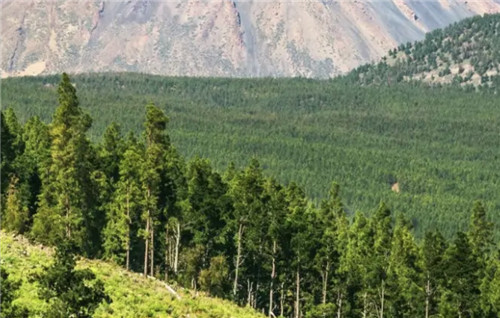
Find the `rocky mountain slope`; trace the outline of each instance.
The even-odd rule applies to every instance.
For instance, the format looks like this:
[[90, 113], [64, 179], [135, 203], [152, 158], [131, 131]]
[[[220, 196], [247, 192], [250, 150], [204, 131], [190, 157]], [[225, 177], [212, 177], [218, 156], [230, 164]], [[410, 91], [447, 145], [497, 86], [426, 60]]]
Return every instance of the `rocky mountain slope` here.
[[443, 29], [438, 29], [426, 34], [425, 40], [412, 43], [403, 44], [392, 50], [377, 64], [366, 64], [352, 71], [348, 76], [358, 82], [364, 84], [389, 84], [402, 81], [417, 80], [435, 84], [452, 83], [464, 86], [484, 86], [498, 88], [500, 81], [500, 14], [495, 14], [468, 18]]
[[423, 39], [425, 33], [473, 15], [500, 12], [500, 0], [463, 1], [453, 0], [389, 0], [349, 1], [345, 0], [273, 1], [249, 0], [234, 1], [222, 0], [200, 1], [158, 1], [140, 0], [120, 1], [88, 0], [76, 1], [20, 0], [5, 0], [1, 2], [2, 77], [56, 73], [61, 72], [130, 71], [169, 75], [210, 76], [299, 76], [324, 78], [344, 73], [362, 64], [377, 60], [398, 44]]

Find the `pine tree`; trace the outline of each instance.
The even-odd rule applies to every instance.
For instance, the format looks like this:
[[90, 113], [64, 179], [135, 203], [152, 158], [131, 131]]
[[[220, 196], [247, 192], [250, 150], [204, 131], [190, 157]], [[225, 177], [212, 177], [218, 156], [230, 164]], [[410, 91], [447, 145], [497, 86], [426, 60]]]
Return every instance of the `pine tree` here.
[[2, 219], [2, 225], [5, 230], [12, 231], [22, 234], [26, 231], [28, 224], [29, 218], [27, 206], [23, 204], [20, 196], [20, 192], [18, 188], [18, 184], [19, 180], [16, 176], [12, 176], [9, 185], [6, 195], [6, 200], [5, 207]]
[[10, 280], [9, 274], [2, 265], [0, 268], [0, 287], [1, 285], [0, 296], [1, 300], [0, 305], [0, 318], [29, 318], [29, 311], [25, 308], [12, 304], [16, 297], [20, 287], [21, 282]]
[[390, 315], [394, 317], [414, 317], [421, 316], [423, 311], [421, 305], [423, 302], [423, 295], [420, 291], [422, 278], [422, 272], [421, 255], [420, 250], [417, 245], [411, 232], [411, 226], [407, 220], [400, 214], [397, 219], [392, 242], [388, 273], [388, 293], [390, 297]]
[[123, 156], [124, 148], [124, 143], [122, 137], [121, 138], [120, 126], [113, 121], [106, 129], [103, 135], [102, 145], [101, 143], [98, 153], [100, 165], [100, 170], [103, 171], [107, 178], [112, 183], [117, 182], [119, 178], [119, 164]]
[[203, 160], [196, 157], [189, 165], [187, 174], [188, 182], [188, 193], [189, 209], [185, 212], [186, 226], [192, 236], [192, 244], [200, 244], [205, 246], [205, 255], [203, 263], [207, 265], [211, 258], [222, 252], [226, 252], [226, 224], [231, 208], [231, 203], [227, 193], [228, 187], [222, 180], [219, 174], [213, 171], [208, 160]]
[[340, 267], [339, 271], [345, 278], [347, 286], [345, 316], [349, 317], [353, 316], [368, 317], [370, 313], [370, 301], [369, 297], [372, 290], [371, 283], [368, 275], [374, 260], [374, 251], [373, 247], [374, 237], [374, 233], [373, 228], [366, 217], [361, 212], [357, 212], [354, 217], [353, 222], [349, 230], [349, 237], [346, 252], [340, 259]]
[[165, 162], [164, 171], [161, 176], [160, 198], [163, 198], [160, 203], [163, 212], [160, 219], [160, 224], [165, 224], [164, 241], [163, 249], [164, 253], [163, 258], [165, 262], [164, 266], [165, 270], [165, 278], [167, 278], [170, 270], [177, 276], [179, 269], [179, 260], [183, 233], [185, 232], [186, 224], [185, 216], [189, 212], [190, 208], [188, 194], [188, 185], [186, 167], [185, 161], [177, 151], [171, 144], [165, 152]]
[[161, 179], [165, 163], [165, 154], [168, 149], [170, 143], [168, 135], [166, 133], [166, 128], [169, 118], [157, 107], [151, 103], [146, 106], [146, 116], [144, 138], [146, 143], [145, 158], [145, 163], [140, 174], [141, 178], [142, 188], [144, 195], [144, 209], [142, 215], [142, 219], [145, 224], [144, 228], [141, 233], [145, 243], [144, 256], [144, 266], [143, 271], [145, 276], [149, 272], [152, 277], [154, 275], [155, 237], [155, 230], [159, 223], [159, 217], [162, 211], [161, 200]]
[[127, 270], [131, 268], [131, 256], [135, 255], [132, 251], [132, 247], [136, 245], [135, 241], [137, 237], [137, 226], [143, 207], [143, 197], [141, 179], [140, 173], [143, 169], [144, 161], [144, 151], [141, 146], [129, 140], [127, 148], [123, 155], [123, 159], [119, 162], [119, 179], [115, 186], [115, 190], [112, 196], [112, 200], [107, 208], [107, 222], [103, 232], [105, 257], [113, 259], [120, 264], [124, 264]]
[[302, 300], [301, 288], [307, 264], [311, 261], [314, 254], [314, 242], [311, 240], [312, 228], [307, 226], [314, 224], [314, 211], [308, 207], [303, 190], [294, 183], [291, 183], [287, 189], [288, 214], [286, 222], [287, 232], [291, 234], [290, 247], [290, 251], [292, 252], [290, 265], [292, 266], [294, 279], [295, 283], [294, 317], [298, 318], [302, 317], [303, 310], [301, 306]]
[[95, 246], [97, 233], [93, 231], [93, 222], [95, 218], [94, 201], [92, 195], [93, 185], [91, 181], [91, 177], [93, 170], [93, 152], [89, 141], [86, 136], [86, 132], [90, 128], [91, 120], [89, 116], [83, 113], [79, 106], [75, 88], [70, 82], [68, 75], [64, 73], [58, 89], [59, 97], [59, 105], [54, 116], [50, 129], [51, 141], [51, 159], [48, 165], [48, 173], [42, 182], [42, 190], [39, 210], [35, 217], [32, 233], [41, 243], [53, 244], [64, 239], [74, 240], [78, 247], [88, 254], [92, 253], [100, 246]]
[[47, 301], [50, 305], [46, 314], [49, 317], [59, 318], [72, 317], [90, 318], [99, 305], [103, 302], [111, 303], [111, 299], [107, 295], [104, 290], [104, 285], [100, 280], [96, 280], [93, 272], [88, 269], [84, 270], [75, 270], [76, 261], [74, 254], [76, 250], [75, 246], [70, 243], [65, 242], [57, 247], [54, 264], [45, 268], [44, 272], [33, 277], [40, 285], [41, 289], [40, 294], [41, 298]]
[[494, 278], [495, 270], [492, 266], [492, 253], [495, 246], [493, 236], [493, 223], [488, 221], [484, 205], [480, 202], [476, 201], [473, 208], [468, 232], [467, 235], [471, 248], [473, 256], [476, 261], [478, 266], [477, 277], [479, 286], [481, 293], [480, 301], [481, 305], [482, 313], [484, 317], [495, 317], [494, 311], [490, 304], [488, 297], [489, 290], [493, 287], [490, 286], [491, 282]]
[[[486, 210], [481, 202], [477, 201], [474, 205], [472, 212], [469, 229], [467, 233], [472, 252], [482, 267], [484, 266], [490, 256], [494, 245], [493, 236], [493, 224], [487, 220]], [[483, 273], [478, 273], [482, 279]]]
[[285, 282], [279, 282], [279, 277], [285, 274], [284, 262], [286, 261], [286, 232], [285, 223], [288, 206], [286, 200], [286, 195], [283, 187], [274, 179], [268, 177], [264, 186], [266, 194], [269, 199], [266, 209], [267, 214], [268, 230], [266, 237], [266, 251], [270, 259], [269, 269], [270, 274], [269, 281], [269, 291], [268, 314], [270, 318], [276, 316], [275, 311], [278, 306], [280, 313], [283, 313], [283, 299], [279, 299], [279, 307], [274, 298], [280, 284], [282, 289]]
[[494, 274], [492, 280], [490, 281], [489, 288], [487, 296], [490, 304], [492, 313], [498, 316], [500, 313], [500, 259], [496, 259], [492, 262], [492, 266], [494, 270]]
[[446, 277], [445, 287], [440, 300], [440, 315], [444, 317], [475, 317], [479, 315], [480, 299], [479, 281], [477, 276], [479, 264], [473, 254], [472, 248], [465, 233], [459, 231], [453, 243], [447, 250], [445, 256], [445, 279]]
[[381, 203], [378, 209], [373, 216], [371, 221], [374, 232], [374, 241], [373, 245], [374, 253], [374, 257], [367, 276], [368, 284], [368, 291], [372, 298], [372, 302], [379, 318], [383, 318], [385, 314], [387, 297], [387, 274], [388, 270], [392, 236], [393, 236], [391, 212], [385, 204]]
[[[244, 172], [237, 175], [233, 180], [230, 192], [234, 206], [234, 215], [230, 225], [233, 229], [235, 236], [234, 240], [236, 249], [235, 268], [232, 293], [235, 300], [238, 300], [238, 292], [240, 285], [240, 277], [243, 254], [247, 252], [243, 249], [248, 246], [246, 236], [247, 233], [253, 225], [263, 214], [262, 196], [264, 192], [264, 180], [259, 162], [255, 159], [252, 159], [249, 165]], [[251, 281], [246, 283], [250, 285]]]
[[445, 271], [444, 254], [447, 249], [447, 245], [443, 236], [439, 232], [433, 231], [435, 232], [427, 232], [424, 238], [422, 250], [423, 268], [423, 281], [422, 283], [425, 296], [425, 306], [424, 308], [425, 318], [428, 318], [434, 316], [438, 313], [438, 301], [440, 298], [444, 283]]
[[[338, 184], [333, 183], [330, 190], [328, 200], [324, 200], [321, 204], [318, 217], [319, 223], [316, 228], [320, 235], [319, 240], [320, 247], [315, 257], [315, 266], [321, 277], [322, 282], [321, 295], [321, 302], [324, 306], [329, 302], [334, 302], [334, 307], [337, 307], [337, 316], [341, 316], [342, 308], [342, 295], [343, 291], [337, 278], [340, 256], [344, 252], [344, 248], [347, 244], [347, 231], [348, 223], [344, 209], [340, 197]], [[328, 295], [337, 296], [329, 300]]]
[[15, 173], [18, 178], [21, 173], [20, 169], [24, 168], [19, 163], [19, 159], [24, 149], [24, 145], [22, 141], [22, 129], [12, 108], [8, 108], [0, 113], [1, 121], [1, 164], [0, 168], [1, 178], [0, 182], [1, 182], [2, 205], [1, 206], [3, 210], [6, 190], [10, 182], [11, 175]]
[[25, 148], [23, 153], [20, 158], [18, 166], [23, 168], [17, 170], [23, 173], [19, 177], [26, 196], [26, 201], [30, 214], [30, 223], [32, 222], [32, 218], [37, 211], [39, 206], [39, 196], [41, 192], [42, 183], [42, 179], [47, 177], [49, 172], [47, 170], [50, 159], [50, 138], [48, 126], [36, 116], [29, 119], [23, 127], [23, 133], [22, 137]]

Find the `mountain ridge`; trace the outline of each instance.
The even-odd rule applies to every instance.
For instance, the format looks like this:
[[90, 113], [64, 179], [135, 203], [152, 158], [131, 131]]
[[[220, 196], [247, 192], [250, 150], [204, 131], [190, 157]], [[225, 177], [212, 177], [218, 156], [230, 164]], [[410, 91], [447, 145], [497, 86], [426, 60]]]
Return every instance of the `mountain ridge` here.
[[407, 0], [361, 1], [307, 1], [303, 2], [223, 1], [196, 2], [192, 1], [84, 1], [15, 1], [2, 1], [2, 77], [59, 73], [65, 71], [72, 73], [114, 71], [130, 71], [163, 75], [253, 77], [271, 76], [276, 77], [299, 76], [303, 77], [326, 78], [345, 73], [362, 64], [378, 60], [389, 50], [401, 43], [423, 39], [424, 33], [473, 15], [500, 12], [500, 0], [476, 1], [413, 1]]

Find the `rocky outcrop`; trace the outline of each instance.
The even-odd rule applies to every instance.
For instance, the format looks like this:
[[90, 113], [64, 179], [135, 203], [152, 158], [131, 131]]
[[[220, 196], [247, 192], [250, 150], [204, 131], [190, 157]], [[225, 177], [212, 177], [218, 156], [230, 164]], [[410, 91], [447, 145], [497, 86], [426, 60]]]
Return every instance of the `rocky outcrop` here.
[[167, 75], [254, 77], [252, 76], [299, 76], [325, 78], [344, 73], [357, 66], [378, 59], [399, 43], [422, 39], [426, 32], [476, 14], [500, 12], [500, 0], [466, 1], [440, 0], [403, 0], [339, 1], [321, 0], [299, 1], [220, 0], [200, 1], [161, 1], [139, 0], [122, 1], [88, 0], [5, 0], [1, 2], [2, 77], [57, 73], [65, 71], [74, 73], [104, 71], [131, 71]]

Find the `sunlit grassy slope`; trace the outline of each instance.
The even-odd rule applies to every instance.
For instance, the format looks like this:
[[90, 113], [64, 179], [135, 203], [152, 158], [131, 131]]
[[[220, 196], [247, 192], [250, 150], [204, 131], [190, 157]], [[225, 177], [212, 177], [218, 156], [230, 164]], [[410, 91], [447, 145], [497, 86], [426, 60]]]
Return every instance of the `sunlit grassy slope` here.
[[[149, 279], [135, 273], [130, 273], [116, 265], [97, 260], [81, 259], [78, 263], [78, 268], [89, 268], [104, 282], [106, 291], [112, 300], [111, 304], [101, 305], [95, 313], [95, 317], [189, 317], [193, 318], [212, 317], [230, 317], [241, 318], [262, 317], [251, 308], [241, 308], [227, 301], [196, 294], [189, 290], [177, 290], [181, 297], [180, 301], [169, 293], [160, 281]], [[30, 243], [24, 238], [1, 231], [0, 236], [0, 248], [2, 265], [6, 268], [13, 280], [22, 282], [18, 297], [14, 303], [27, 307], [31, 313], [30, 317], [44, 317], [44, 311], [47, 305], [37, 296], [37, 284], [29, 281], [32, 274], [42, 271], [44, 267], [50, 265], [52, 261], [52, 249]]]

